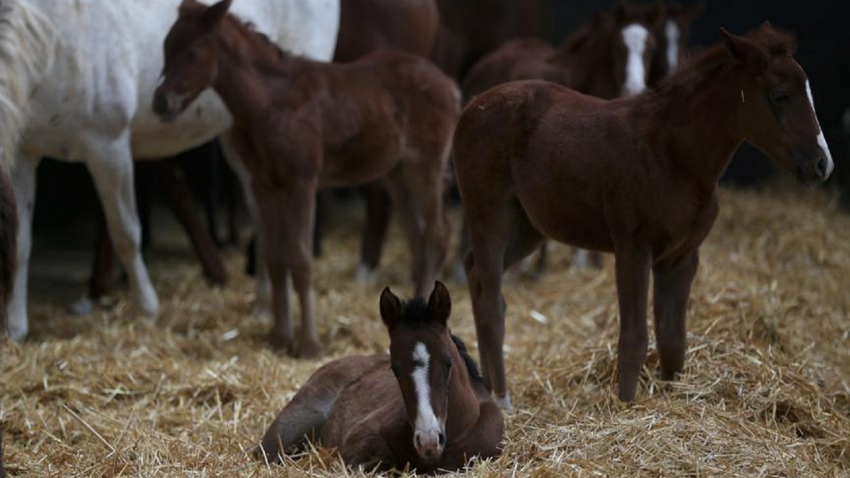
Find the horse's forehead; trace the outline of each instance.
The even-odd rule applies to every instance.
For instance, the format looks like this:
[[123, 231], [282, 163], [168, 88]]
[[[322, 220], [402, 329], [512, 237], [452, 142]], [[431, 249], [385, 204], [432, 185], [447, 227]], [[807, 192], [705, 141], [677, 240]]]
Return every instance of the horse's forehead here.
[[808, 79], [806, 74], [801, 65], [791, 56], [782, 55], [774, 57], [770, 67], [764, 76], [772, 83], [789, 84], [787, 85], [802, 87]]

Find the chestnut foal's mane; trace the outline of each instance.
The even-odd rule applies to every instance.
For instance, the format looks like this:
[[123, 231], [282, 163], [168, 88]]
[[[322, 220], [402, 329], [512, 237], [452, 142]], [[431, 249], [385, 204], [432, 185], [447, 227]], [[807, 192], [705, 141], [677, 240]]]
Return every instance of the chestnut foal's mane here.
[[[426, 301], [421, 298], [416, 298], [403, 302], [400, 315], [401, 323], [414, 328], [422, 326], [428, 323], [432, 320]], [[464, 361], [473, 385], [478, 386], [483, 386], [483, 378], [477, 364], [471, 356], [465, 343], [457, 336], [450, 334], [452, 340]]]
[[[706, 84], [714, 81], [717, 75], [735, 62], [722, 42], [684, 60], [679, 70], [659, 83], [657, 87], [647, 92], [650, 103], [660, 108], [665, 108], [673, 103], [675, 98], [690, 97], [693, 93], [704, 89]], [[764, 49], [772, 56], [793, 56], [796, 50], [796, 41], [793, 34], [768, 28], [749, 33], [745, 37], [755, 42]]]

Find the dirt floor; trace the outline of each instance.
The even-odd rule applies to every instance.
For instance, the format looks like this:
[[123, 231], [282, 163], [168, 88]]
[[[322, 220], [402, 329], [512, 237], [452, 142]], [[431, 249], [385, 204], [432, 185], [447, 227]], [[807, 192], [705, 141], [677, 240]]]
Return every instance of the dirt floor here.
[[[496, 461], [475, 463], [461, 475], [527, 477], [571, 476], [804, 477], [850, 477], [850, 275], [850, 217], [837, 212], [835, 196], [783, 183], [759, 192], [723, 192], [720, 218], [705, 246], [691, 301], [686, 372], [678, 383], [656, 381], [657, 358], [653, 345], [635, 404], [619, 403], [614, 393], [617, 312], [611, 257], [602, 272], [578, 272], [570, 268], [570, 248], [553, 246], [549, 271], [540, 281], [512, 281], [505, 286], [508, 309], [507, 365], [515, 409], [508, 414], [504, 454]], [[253, 283], [242, 275], [243, 257], [235, 250], [225, 254], [232, 281], [224, 290], [207, 287], [181, 236], [160, 237], [148, 260], [163, 306], [156, 325], [135, 317], [125, 292], [117, 294], [90, 318], [72, 317], [63, 310], [67, 301], [82, 291], [86, 253], [52, 256], [37, 248], [31, 307], [32, 336], [25, 344], [0, 347], [0, 421], [5, 432], [7, 468], [15, 477], [132, 476], [240, 477], [255, 476], [341, 476], [361, 473], [343, 467], [333, 451], [320, 448], [296, 457], [282, 467], [253, 463], [245, 454], [297, 389], [319, 365], [335, 357], [384, 352], [389, 342], [378, 315], [378, 293], [387, 283], [403, 295], [410, 292], [407, 254], [398, 231], [394, 231], [378, 283], [367, 286], [352, 282], [358, 244], [359, 224], [356, 209], [331, 230], [324, 257], [316, 263], [317, 309], [325, 356], [319, 361], [299, 361], [274, 354], [264, 342], [270, 324], [250, 316]], [[474, 348], [474, 328], [466, 287], [448, 282], [455, 303], [451, 327]], [[73, 274], [56, 257], [74, 260]]]

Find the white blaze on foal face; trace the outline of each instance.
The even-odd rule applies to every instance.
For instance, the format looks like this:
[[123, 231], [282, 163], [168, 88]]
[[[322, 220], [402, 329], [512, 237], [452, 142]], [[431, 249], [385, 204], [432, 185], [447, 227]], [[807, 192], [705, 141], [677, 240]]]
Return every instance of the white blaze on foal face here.
[[649, 34], [648, 30], [644, 26], [636, 24], [631, 24], [621, 30], [623, 41], [627, 49], [626, 70], [625, 68], [626, 78], [622, 90], [623, 96], [629, 96], [641, 93], [645, 88], [645, 71], [644, 54]]
[[834, 163], [824, 135], [819, 123], [816, 112], [812, 93], [809, 81], [806, 79], [806, 90], [810, 104], [815, 115], [815, 118], [818, 124], [819, 133], [817, 137], [817, 142], [822, 150], [827, 161], [826, 176], [828, 177], [834, 169]]
[[667, 44], [666, 57], [668, 67], [667, 72], [668, 75], [676, 71], [678, 65], [679, 49], [680, 29], [674, 20], [668, 20], [665, 25], [664, 33]]
[[417, 403], [417, 414], [415, 420], [414, 443], [417, 448], [437, 448], [442, 446], [442, 427], [435, 414], [431, 402], [431, 388], [429, 382], [430, 354], [424, 343], [418, 341], [414, 348], [412, 357], [415, 364], [412, 375]]

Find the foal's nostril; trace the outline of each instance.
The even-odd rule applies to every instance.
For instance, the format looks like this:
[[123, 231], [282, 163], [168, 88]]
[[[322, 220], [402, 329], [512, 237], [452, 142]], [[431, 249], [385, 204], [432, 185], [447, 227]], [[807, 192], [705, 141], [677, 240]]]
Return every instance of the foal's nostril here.
[[154, 99], [154, 104], [153, 106], [155, 113], [162, 114], [166, 112], [167, 106], [167, 102], [163, 94], [157, 94]]
[[828, 162], [825, 157], [821, 157], [816, 164], [816, 172], [820, 178], [825, 178], [828, 173]]
[[442, 448], [445, 444], [445, 434], [441, 432], [438, 437], [439, 439], [439, 444]]

